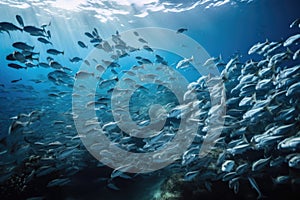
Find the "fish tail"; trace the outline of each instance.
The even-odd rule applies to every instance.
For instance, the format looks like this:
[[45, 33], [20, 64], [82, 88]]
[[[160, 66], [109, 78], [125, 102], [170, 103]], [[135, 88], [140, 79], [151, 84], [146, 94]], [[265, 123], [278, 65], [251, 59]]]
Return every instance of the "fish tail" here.
[[6, 31], [8, 34], [11, 39], [11, 36], [9, 32], [9, 31], [6, 30]]

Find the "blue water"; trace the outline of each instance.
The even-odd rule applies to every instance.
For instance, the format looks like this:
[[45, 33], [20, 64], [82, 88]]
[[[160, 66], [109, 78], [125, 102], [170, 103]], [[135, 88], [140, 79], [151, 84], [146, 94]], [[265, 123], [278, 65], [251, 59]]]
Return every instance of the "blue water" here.
[[[290, 36], [300, 32], [298, 28], [290, 29], [290, 24], [299, 17], [300, 0], [255, 0], [251, 1], [231, 0], [223, 5], [217, 6], [219, 1], [210, 0], [206, 1], [164, 1], [156, 0], [143, 2], [138, 0], [110, 1], [45, 1], [0, 1], [0, 22], [10, 22], [19, 26], [16, 20], [15, 15], [21, 15], [25, 25], [32, 25], [38, 27], [42, 25], [52, 23], [47, 28], [51, 33], [51, 41], [53, 46], [37, 41], [37, 37], [31, 36], [27, 33], [18, 31], [10, 31], [10, 36], [4, 32], [0, 32], [0, 134], [1, 138], [6, 138], [13, 117], [23, 113], [29, 113], [36, 109], [43, 112], [43, 121], [35, 124], [36, 136], [37, 141], [43, 140], [43, 135], [60, 134], [69, 131], [62, 126], [60, 130], [51, 125], [56, 120], [62, 120], [69, 125], [75, 126], [72, 118], [64, 113], [70, 113], [72, 108], [72, 92], [73, 88], [61, 85], [56, 85], [47, 78], [48, 74], [55, 69], [38, 67], [17, 70], [7, 66], [10, 62], [6, 60], [6, 56], [16, 50], [12, 45], [15, 42], [22, 41], [34, 46], [34, 52], [39, 52], [39, 62], [47, 62], [47, 57], [51, 56], [63, 66], [70, 68], [70, 75], [74, 76], [84, 62], [72, 63], [68, 60], [76, 56], [85, 59], [93, 49], [84, 33], [92, 31], [96, 27], [102, 39], [110, 38], [116, 31], [120, 33], [138, 28], [151, 27], [158, 27], [177, 31], [180, 27], [189, 29], [183, 33], [197, 42], [206, 50], [211, 57], [221, 56], [225, 64], [232, 58], [238, 57], [241, 63], [251, 59], [258, 60], [263, 58], [259, 55], [249, 55], [248, 51], [255, 43], [267, 41], [283, 41]], [[117, 199], [124, 194], [126, 199], [150, 199], [151, 194], [157, 189], [155, 185], [164, 180], [159, 172], [153, 176], [147, 175], [138, 178], [134, 181], [125, 182], [121, 180], [119, 185], [124, 187], [116, 194], [101, 183], [99, 191], [95, 192], [95, 196], [86, 194], [98, 189], [96, 185], [92, 185], [90, 189], [86, 189], [80, 182], [88, 183], [91, 179], [91, 173], [85, 174], [84, 169], [81, 175], [74, 178], [73, 188], [53, 190], [58, 193], [57, 198], [68, 199], [69, 193], [80, 199], [94, 198], [100, 193], [104, 196], [100, 199]], [[177, 63], [184, 58], [169, 52], [160, 50], [156, 51], [175, 69]], [[145, 52], [133, 54], [133, 57], [123, 59], [120, 63], [125, 71], [135, 64], [134, 56], [147, 56], [155, 59], [153, 53]], [[192, 67], [185, 70], [178, 70], [190, 82], [196, 81], [201, 75]], [[46, 53], [48, 48], [53, 48], [64, 51], [64, 55], [53, 56]], [[107, 176], [109, 170], [97, 171], [90, 170], [101, 178]], [[49, 96], [49, 93], [57, 93], [62, 92], [67, 92], [58, 98]], [[87, 44], [89, 48], [81, 48], [76, 42], [81, 41]], [[34, 190], [26, 191], [21, 194], [29, 198]], [[45, 193], [51, 193], [51, 189], [43, 188]], [[104, 78], [114, 76], [108, 72]], [[16, 83], [10, 82], [21, 78], [23, 79]], [[41, 80], [40, 84], [31, 80]], [[76, 131], [72, 130], [72, 134], [76, 136]], [[149, 190], [141, 191], [148, 186]], [[158, 97], [154, 102], [161, 101]], [[164, 40], [164, 38], [157, 38], [157, 40]], [[90, 159], [95, 159], [87, 154]], [[138, 190], [134, 196], [134, 190]]]

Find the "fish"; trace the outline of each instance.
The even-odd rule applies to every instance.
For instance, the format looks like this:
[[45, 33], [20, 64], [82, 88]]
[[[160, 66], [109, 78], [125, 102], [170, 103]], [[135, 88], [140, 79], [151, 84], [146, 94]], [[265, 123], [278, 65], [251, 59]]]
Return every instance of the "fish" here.
[[25, 65], [30, 68], [34, 67], [38, 67], [38, 64], [35, 64], [31, 62], [27, 61], [26, 63], [25, 61]]
[[48, 49], [47, 52], [48, 54], [57, 55], [61, 54], [64, 55], [64, 51], [60, 51], [55, 49]]
[[294, 52], [293, 59], [294, 60], [296, 60], [300, 58], [300, 49], [298, 49], [298, 50]]
[[300, 137], [291, 137], [287, 138], [279, 143], [278, 142], [277, 149], [282, 150], [288, 151], [287, 150], [295, 151], [299, 149], [300, 149]]
[[50, 66], [48, 63], [40, 62], [39, 65], [40, 66], [45, 68], [49, 68]]
[[69, 58], [70, 62], [75, 63], [76, 63], [83, 60], [83, 59], [78, 57], [74, 57], [70, 59]]
[[300, 93], [300, 82], [296, 83], [295, 83], [290, 86], [286, 92], [286, 96], [294, 96], [292, 95], [298, 96]]
[[50, 44], [53, 45], [51, 42], [46, 39], [42, 37], [38, 37], [40, 38], [36, 39], [42, 43], [46, 44]]
[[98, 44], [102, 42], [103, 40], [100, 38], [93, 38], [95, 39], [91, 39], [90, 42], [93, 43], [98, 43]]
[[78, 71], [75, 76], [75, 78], [79, 79], [83, 79], [87, 78], [95, 76], [94, 75], [94, 73], [85, 71]]
[[294, 156], [290, 159], [289, 159], [288, 163], [289, 167], [297, 169], [300, 169], [300, 155], [299, 154]]
[[58, 178], [60, 179], [55, 179], [51, 181], [47, 184], [47, 187], [60, 187], [66, 185], [72, 181], [68, 178]]
[[19, 79], [11, 80], [11, 83], [14, 83], [18, 82], [22, 80], [22, 78]]
[[138, 32], [134, 31], [134, 33], [133, 31], [134, 35], [138, 37], [139, 36]]
[[91, 33], [87, 32], [83, 33], [88, 37], [92, 39], [94, 39], [94, 37]]
[[22, 63], [25, 63], [26, 61], [26, 57], [21, 53], [17, 51], [14, 51], [13, 53], [13, 57], [16, 58], [14, 59]]
[[48, 30], [47, 33], [47, 37], [48, 39], [52, 37], [50, 30]]
[[300, 29], [300, 18], [295, 19], [292, 23], [291, 23], [289, 27], [292, 28], [297, 27], [297, 25]]
[[221, 170], [224, 172], [231, 172], [232, 171], [235, 164], [236, 163], [232, 160], [226, 160], [222, 165]]
[[146, 51], [153, 52], [153, 49], [148, 46], [149, 45], [145, 45], [144, 44], [143, 49], [145, 49]]
[[151, 60], [150, 62], [150, 60], [146, 58], [143, 58], [140, 60], [141, 64], [153, 64]]
[[59, 69], [63, 69], [64, 67], [59, 63], [55, 61], [50, 61], [48, 66], [52, 67], [50, 68]]
[[34, 46], [31, 46], [23, 42], [16, 42], [12, 44], [12, 46], [18, 49], [28, 51], [32, 51], [34, 48]]
[[44, 29], [39, 28], [34, 26], [24, 26], [23, 29], [25, 32], [29, 33], [34, 36], [45, 36], [44, 33], [45, 33]]
[[258, 194], [258, 195], [257, 199], [261, 199], [265, 197], [261, 192], [254, 178], [250, 176], [248, 176], [248, 179], [251, 185], [256, 191]]
[[20, 26], [24, 27], [24, 23], [22, 17], [20, 15], [16, 15], [17, 22], [18, 22]]
[[142, 38], [139, 38], [138, 41], [142, 43], [147, 43], [145, 44], [149, 43]]
[[272, 157], [270, 157], [266, 158], [260, 159], [256, 161], [252, 164], [252, 171], [258, 171], [262, 169], [269, 164], [269, 162], [271, 158]]
[[212, 65], [215, 65], [215, 63], [221, 60], [222, 60], [221, 54], [220, 56], [216, 58], [214, 57], [212, 57], [206, 60], [202, 66], [204, 67], [208, 67]]
[[188, 30], [187, 28], [181, 28], [177, 30], [176, 33], [179, 34], [177, 33], [182, 33]]
[[247, 163], [246, 163], [239, 165], [236, 169], [236, 171], [237, 175], [241, 175], [248, 172], [248, 170], [250, 167], [251, 166]]
[[179, 61], [176, 66], [176, 69], [182, 69], [188, 67], [190, 63], [191, 62], [195, 59], [194, 58], [192, 55], [190, 58], [186, 58], [182, 60]]
[[270, 43], [267, 39], [265, 42], [261, 43], [260, 42], [254, 45], [249, 49], [248, 53], [249, 55], [255, 53], [259, 52], [262, 48]]
[[0, 30], [4, 30], [8, 32], [9, 31], [21, 31], [22, 33], [23, 29], [9, 22], [0, 22]]
[[15, 69], [26, 69], [28, 68], [14, 63], [9, 63], [8, 66]]
[[286, 175], [282, 176], [279, 176], [274, 179], [273, 178], [273, 182], [275, 185], [280, 184], [287, 184], [290, 180], [291, 179], [290, 176]]
[[184, 181], [190, 181], [194, 180], [196, 176], [198, 176], [200, 172], [198, 170], [196, 171], [189, 172], [184, 175]]
[[94, 36], [99, 36], [99, 35], [98, 31], [95, 27], [92, 32]]
[[229, 181], [235, 178], [236, 178], [237, 174], [236, 172], [229, 172], [227, 173], [223, 176], [222, 181]]
[[296, 34], [296, 35], [291, 36], [287, 39], [286, 40], [283, 45], [285, 47], [289, 46], [294, 43], [298, 41], [300, 38], [300, 34]]
[[83, 41], [78, 41], [78, 45], [83, 48], [87, 48], [89, 47], [82, 42]]

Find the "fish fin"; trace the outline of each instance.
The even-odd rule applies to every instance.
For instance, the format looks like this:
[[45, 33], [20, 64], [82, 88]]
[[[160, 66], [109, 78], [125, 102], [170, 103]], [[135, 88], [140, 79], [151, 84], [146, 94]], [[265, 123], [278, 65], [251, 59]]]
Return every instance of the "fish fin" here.
[[248, 144], [250, 144], [248, 140], [245, 135], [244, 133], [242, 136], [243, 141]]
[[252, 96], [253, 102], [256, 102], [257, 100], [256, 95], [256, 91]]
[[194, 61], [194, 56], [192, 55], [190, 59], [192, 61]]
[[64, 55], [64, 51], [62, 51], [62, 55]]
[[221, 53], [219, 56], [219, 61], [217, 62], [223, 62], [223, 59]]
[[294, 53], [289, 49], [291, 48], [287, 47], [287, 54], [289, 55], [293, 55]]
[[11, 39], [11, 36], [9, 32], [10, 31], [5, 30], [8, 34]]

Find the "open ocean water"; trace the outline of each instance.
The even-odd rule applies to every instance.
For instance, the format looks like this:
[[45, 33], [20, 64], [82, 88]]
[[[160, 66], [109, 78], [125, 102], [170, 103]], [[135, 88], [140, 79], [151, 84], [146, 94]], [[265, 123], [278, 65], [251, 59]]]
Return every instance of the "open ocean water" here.
[[300, 16], [299, 12], [300, 4], [298, 0], [140, 0], [27, 0], [23, 1], [1, 0], [0, 8], [0, 199], [13, 199], [120, 200], [253, 199], [300, 199]]

